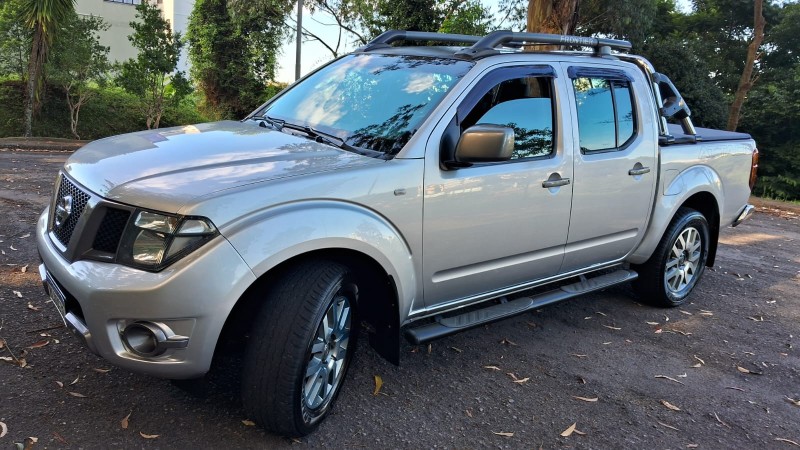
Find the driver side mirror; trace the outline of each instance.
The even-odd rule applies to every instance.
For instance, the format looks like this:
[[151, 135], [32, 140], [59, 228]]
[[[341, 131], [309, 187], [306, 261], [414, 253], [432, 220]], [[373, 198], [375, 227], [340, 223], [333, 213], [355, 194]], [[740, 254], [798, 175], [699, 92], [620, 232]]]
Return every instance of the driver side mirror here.
[[479, 124], [470, 127], [462, 133], [455, 150], [455, 159], [452, 163], [452, 167], [467, 167], [474, 163], [508, 161], [511, 157], [514, 149], [515, 137], [514, 130], [510, 127], [488, 124]]

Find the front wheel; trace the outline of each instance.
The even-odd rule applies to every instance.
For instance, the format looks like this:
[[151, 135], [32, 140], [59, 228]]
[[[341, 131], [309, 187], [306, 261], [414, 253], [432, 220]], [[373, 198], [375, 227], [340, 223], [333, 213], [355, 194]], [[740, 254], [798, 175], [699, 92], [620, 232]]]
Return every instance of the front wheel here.
[[703, 274], [709, 247], [709, 228], [707, 220], [701, 213], [689, 208], [680, 208], [665, 232], [660, 243], [648, 261], [634, 268], [639, 274], [639, 278], [634, 282], [634, 286], [643, 302], [664, 307], [672, 307], [682, 305]]
[[251, 333], [244, 364], [242, 390], [244, 408], [248, 415], [266, 429], [287, 436], [303, 436], [313, 431], [328, 414], [340, 390], [346, 373], [354, 354], [357, 335], [356, 304], [358, 297], [358, 287], [348, 268], [338, 263], [327, 261], [309, 261], [295, 267], [270, 289]]

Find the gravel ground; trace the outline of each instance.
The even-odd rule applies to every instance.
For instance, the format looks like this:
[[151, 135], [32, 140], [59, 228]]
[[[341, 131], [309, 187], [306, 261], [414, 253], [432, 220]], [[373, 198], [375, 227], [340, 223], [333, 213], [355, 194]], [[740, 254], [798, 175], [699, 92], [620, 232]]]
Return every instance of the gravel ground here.
[[[68, 154], [53, 152], [0, 152], [0, 343], [0, 423], [0, 449], [27, 442], [32, 448], [267, 448], [296, 446], [343, 448], [715, 448], [796, 448], [800, 442], [800, 369], [797, 345], [800, 326], [800, 207], [767, 201], [751, 221], [722, 233], [717, 266], [707, 272], [687, 305], [676, 309], [658, 309], [638, 304], [627, 286], [619, 286], [417, 347], [403, 344], [400, 368], [381, 360], [366, 344], [360, 347], [334, 412], [315, 434], [297, 441], [278, 437], [247, 424], [239, 399], [234, 355], [224, 360], [229, 364], [210, 377], [207, 395], [195, 397], [165, 381], [115, 368], [83, 349], [64, 327], [42, 290], [37, 271], [38, 258], [31, 234], [38, 215], [51, 195], [54, 175]], [[376, 375], [384, 382], [378, 395], [373, 395]], [[574, 433], [561, 436], [574, 423]], [[24, 368], [14, 358], [25, 360]]]

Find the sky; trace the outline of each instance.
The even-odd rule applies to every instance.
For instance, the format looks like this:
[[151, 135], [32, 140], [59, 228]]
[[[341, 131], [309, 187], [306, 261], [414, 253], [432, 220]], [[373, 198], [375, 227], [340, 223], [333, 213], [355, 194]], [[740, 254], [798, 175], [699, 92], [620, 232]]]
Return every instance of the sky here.
[[[328, 42], [335, 43], [337, 36], [337, 27], [333, 19], [319, 12], [312, 15], [307, 8], [304, 8], [303, 21], [304, 28], [321, 37]], [[320, 42], [304, 42], [301, 48], [301, 75], [304, 75], [329, 61], [334, 57]], [[295, 78], [295, 37], [287, 39], [282, 46], [281, 53], [278, 59], [279, 66], [276, 76], [276, 81], [291, 83]], [[687, 11], [691, 9], [690, 0], [677, 0], [679, 10]], [[494, 14], [498, 14], [498, 0], [488, 0], [483, 3], [491, 8]], [[341, 47], [340, 55], [356, 49], [355, 45]], [[292, 16], [296, 18], [296, 7]]]

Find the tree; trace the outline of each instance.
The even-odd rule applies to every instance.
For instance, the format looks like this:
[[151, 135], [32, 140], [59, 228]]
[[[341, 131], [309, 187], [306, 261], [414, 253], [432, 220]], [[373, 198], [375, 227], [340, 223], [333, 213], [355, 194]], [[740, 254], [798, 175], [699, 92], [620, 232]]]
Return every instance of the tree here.
[[557, 34], [566, 35], [573, 34], [578, 22], [578, 12], [579, 0], [529, 0], [527, 16], [527, 31], [532, 32]]
[[50, 61], [47, 66], [50, 80], [63, 88], [70, 114], [70, 129], [76, 139], [80, 139], [77, 129], [79, 119], [80, 109], [96, 92], [89, 84], [94, 83], [103, 85], [110, 67], [108, 60], [109, 48], [100, 44], [98, 33], [110, 27], [100, 18], [92, 16], [83, 18], [74, 13], [62, 30], [70, 39], [60, 39], [55, 42], [52, 48]]
[[763, 9], [763, 0], [755, 0], [754, 5], [754, 26], [752, 39], [748, 47], [745, 65], [732, 103], [730, 109], [727, 124], [727, 129], [733, 131], [737, 128], [740, 118], [741, 110], [747, 94], [752, 88], [758, 77], [753, 75], [753, 71], [756, 60], [762, 56], [759, 50], [764, 38], [765, 19], [762, 13]]
[[25, 25], [32, 30], [32, 41], [28, 66], [28, 77], [26, 85], [26, 100], [24, 116], [25, 126], [25, 137], [32, 136], [32, 127], [33, 113], [39, 100], [39, 94], [41, 90], [44, 65], [47, 59], [48, 51], [53, 42], [59, 26], [64, 20], [74, 13], [74, 0], [29, 0], [21, 7]]
[[4, 75], [13, 74], [17, 76], [24, 82], [27, 72], [27, 57], [31, 48], [31, 30], [24, 25], [22, 14], [23, 0], [6, 0], [0, 7], [0, 74]]
[[472, 0], [468, 0], [458, 7], [451, 10], [450, 14], [444, 18], [438, 32], [482, 36], [487, 34], [494, 29], [491, 11], [479, 1]]
[[192, 76], [205, 96], [206, 104], [214, 116], [228, 118], [239, 118], [245, 115], [261, 102], [267, 81], [274, 76], [276, 65], [275, 56], [279, 50], [280, 39], [286, 9], [280, 4], [269, 0], [265, 0], [260, 9], [252, 9], [249, 4], [239, 4], [226, 0], [197, 0], [189, 20], [187, 35]]
[[[136, 8], [138, 21], [129, 23], [134, 32], [128, 38], [139, 52], [136, 59], [130, 59], [121, 64], [117, 82], [127, 91], [139, 96], [147, 128], [158, 128], [164, 109], [166, 100], [171, 99], [177, 101], [188, 93], [189, 84], [182, 71], [175, 71], [183, 44], [179, 33], [172, 33], [169, 23], [162, 17], [159, 8], [147, 1], [142, 1]], [[168, 97], [168, 85], [171, 81], [173, 85], [172, 95]]]

